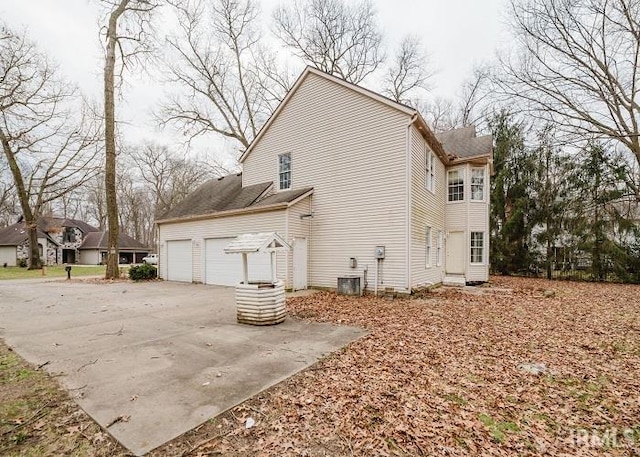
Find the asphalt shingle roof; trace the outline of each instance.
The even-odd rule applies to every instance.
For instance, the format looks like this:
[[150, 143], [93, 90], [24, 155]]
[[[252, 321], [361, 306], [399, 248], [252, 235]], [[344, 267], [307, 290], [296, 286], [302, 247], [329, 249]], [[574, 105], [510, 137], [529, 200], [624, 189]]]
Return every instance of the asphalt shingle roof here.
[[[98, 232], [94, 232], [88, 233], [79, 249], [107, 249], [109, 232], [107, 231], [100, 231]], [[123, 233], [119, 233], [118, 242], [118, 247], [120, 250], [127, 249], [129, 250], [134, 249], [147, 250], [148, 248], [135, 239]]]
[[251, 207], [256, 207], [289, 202], [294, 200], [313, 188], [305, 188], [281, 192], [259, 199], [272, 185], [272, 182], [263, 183], [242, 187], [242, 177], [240, 173], [222, 177], [208, 181], [195, 190], [173, 208], [161, 216], [159, 220], [173, 219], [194, 216], [213, 214], [218, 212]]
[[480, 156], [491, 155], [493, 147], [493, 140], [491, 135], [477, 137], [475, 126], [469, 126], [436, 134], [437, 139], [441, 142], [444, 149], [447, 154], [460, 158], [464, 158]]

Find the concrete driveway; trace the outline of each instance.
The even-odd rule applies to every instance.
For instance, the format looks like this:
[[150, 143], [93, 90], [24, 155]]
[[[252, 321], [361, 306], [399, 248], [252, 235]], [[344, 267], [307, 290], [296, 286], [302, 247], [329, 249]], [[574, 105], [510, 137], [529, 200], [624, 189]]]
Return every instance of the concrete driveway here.
[[[312, 364], [320, 358], [363, 335], [362, 329], [307, 322], [291, 319], [274, 327], [252, 327], [235, 323], [234, 288], [163, 282], [99, 284], [77, 280], [67, 281], [0, 281], [0, 336], [21, 355], [33, 364], [44, 365], [49, 372], [63, 375], [59, 379], [72, 393], [82, 408], [133, 453], [140, 456]], [[108, 426], [120, 416], [128, 419]]]

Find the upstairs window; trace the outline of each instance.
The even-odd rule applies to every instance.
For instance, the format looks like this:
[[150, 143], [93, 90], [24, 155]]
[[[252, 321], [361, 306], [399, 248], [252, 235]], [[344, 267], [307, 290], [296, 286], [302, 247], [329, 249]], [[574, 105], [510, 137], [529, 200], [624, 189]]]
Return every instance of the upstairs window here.
[[459, 170], [452, 170], [448, 172], [448, 202], [463, 201], [464, 199], [464, 179], [462, 170], [458, 169]]
[[292, 176], [291, 167], [291, 155], [292, 154], [288, 153], [278, 155], [279, 165], [279, 189], [282, 190], [291, 189], [291, 180]]
[[425, 145], [426, 161], [426, 189], [434, 193], [435, 189], [435, 156]]
[[74, 228], [70, 227], [66, 227], [63, 236], [63, 243], [74, 243], [76, 240], [76, 234]]
[[471, 263], [475, 263], [480, 264], [484, 262], [484, 232], [471, 232], [471, 244], [470, 242], [471, 250]]
[[471, 178], [471, 199], [478, 201], [483, 201], [485, 192], [484, 193], [485, 172], [483, 168], [473, 168]]

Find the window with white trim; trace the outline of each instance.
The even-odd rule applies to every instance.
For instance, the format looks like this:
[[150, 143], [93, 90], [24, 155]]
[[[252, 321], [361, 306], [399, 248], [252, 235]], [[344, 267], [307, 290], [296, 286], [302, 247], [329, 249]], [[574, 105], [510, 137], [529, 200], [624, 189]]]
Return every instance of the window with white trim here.
[[292, 170], [291, 169], [291, 155], [292, 154], [288, 153], [278, 155], [279, 177], [279, 189], [282, 190], [290, 189], [291, 187]]
[[426, 252], [425, 265], [427, 268], [431, 267], [431, 263], [432, 241], [432, 231], [431, 227], [427, 226], [425, 232], [426, 236], [425, 249]]
[[425, 145], [425, 152], [426, 162], [425, 166], [426, 178], [426, 189], [432, 192], [435, 192], [435, 156], [432, 151], [430, 151]]
[[484, 232], [471, 232], [471, 244], [470, 242], [471, 250], [471, 263], [480, 264], [484, 262]]
[[485, 172], [484, 168], [472, 168], [471, 173], [471, 200], [481, 201], [485, 198], [484, 196]]
[[460, 169], [448, 171], [448, 178], [447, 182], [448, 188], [448, 202], [463, 201], [464, 199], [464, 178], [463, 171]]
[[442, 266], [442, 260], [443, 238], [443, 232], [442, 230], [438, 230], [437, 238], [436, 263], [437, 266]]

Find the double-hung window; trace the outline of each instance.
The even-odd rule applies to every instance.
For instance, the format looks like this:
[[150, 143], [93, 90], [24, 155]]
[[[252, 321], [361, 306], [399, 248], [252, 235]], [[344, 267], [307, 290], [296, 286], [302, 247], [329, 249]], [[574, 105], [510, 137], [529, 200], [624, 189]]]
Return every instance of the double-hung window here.
[[430, 151], [425, 145], [426, 165], [425, 163], [426, 179], [426, 187], [428, 191], [435, 192], [435, 156], [432, 151]]
[[476, 263], [480, 264], [484, 262], [484, 232], [471, 232], [471, 238], [470, 242], [471, 250], [471, 263]]
[[291, 158], [291, 153], [285, 153], [278, 156], [279, 176], [279, 190], [285, 190], [291, 188], [292, 175]]
[[448, 171], [448, 179], [447, 183], [448, 187], [448, 202], [463, 201], [464, 199], [464, 178], [463, 171], [460, 169]]
[[484, 189], [485, 179], [485, 172], [483, 168], [472, 168], [471, 173], [471, 200], [481, 201], [485, 199], [484, 195], [485, 193]]
[[425, 265], [427, 268], [431, 267], [431, 263], [432, 241], [432, 231], [431, 227], [427, 226], [425, 231], [426, 239], [425, 246], [426, 256], [425, 261]]

